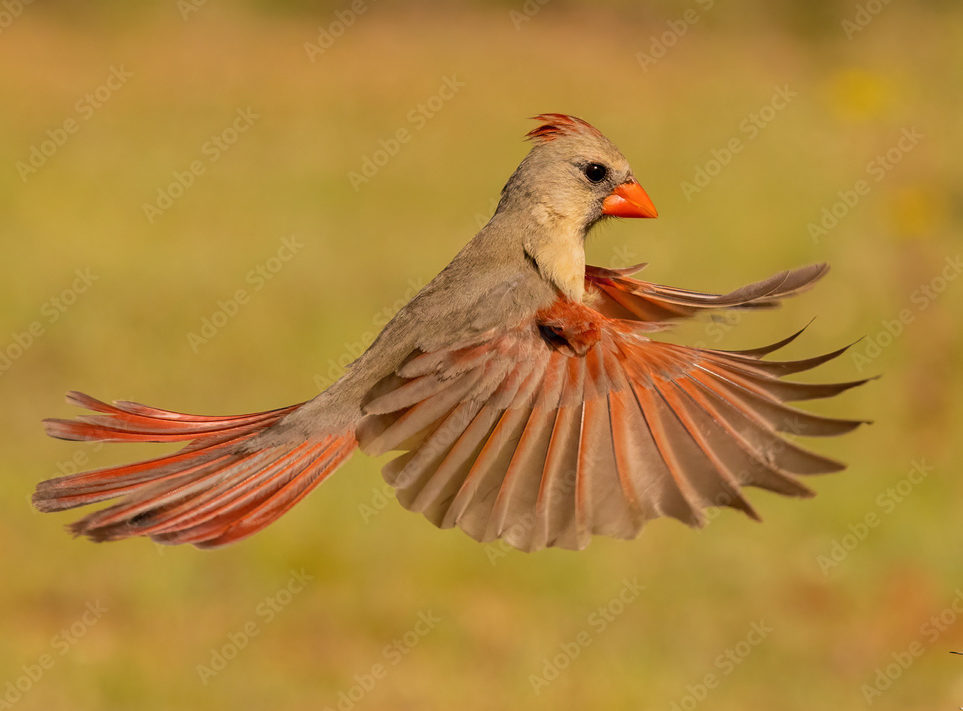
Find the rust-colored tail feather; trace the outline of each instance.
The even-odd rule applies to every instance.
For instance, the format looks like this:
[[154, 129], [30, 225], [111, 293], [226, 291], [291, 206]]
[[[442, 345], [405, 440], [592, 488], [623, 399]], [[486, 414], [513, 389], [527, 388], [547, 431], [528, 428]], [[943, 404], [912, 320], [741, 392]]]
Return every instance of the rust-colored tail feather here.
[[58, 511], [123, 496], [119, 502], [69, 525], [72, 532], [98, 541], [115, 540], [132, 536], [146, 536], [163, 543], [192, 543], [202, 548], [223, 545], [255, 533], [282, 515], [329, 475], [352, 453], [357, 445], [352, 431], [329, 434], [305, 441], [254, 449], [244, 446], [254, 437], [298, 408], [301, 404], [260, 413], [224, 417], [192, 415], [154, 408], [130, 402], [108, 404], [81, 393], [70, 392], [67, 401], [96, 413], [73, 420], [45, 419], [47, 433], [60, 439], [75, 440], [162, 442], [187, 441], [188, 445], [176, 453], [151, 460], [41, 481], [32, 499], [40, 511]]

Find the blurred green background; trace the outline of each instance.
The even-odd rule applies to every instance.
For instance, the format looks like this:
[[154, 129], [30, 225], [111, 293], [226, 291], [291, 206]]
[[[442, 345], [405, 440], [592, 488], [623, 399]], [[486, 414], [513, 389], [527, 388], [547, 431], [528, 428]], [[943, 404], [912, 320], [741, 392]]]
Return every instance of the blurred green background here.
[[[955, 3], [730, 2], [405, 4], [388, 2], [300, 3], [9, 3], [0, 8], [0, 225], [0, 389], [2, 408], [0, 709], [290, 708], [295, 709], [575, 708], [716, 709], [950, 709], [963, 703], [963, 636], [960, 559], [961, 293], [963, 10]], [[589, 261], [610, 266], [649, 260], [648, 279], [684, 287], [726, 290], [793, 265], [828, 260], [834, 269], [819, 287], [776, 312], [688, 324], [667, 338], [733, 349], [767, 343], [817, 318], [787, 356], [821, 353], [865, 335], [852, 352], [812, 376], [826, 381], [882, 373], [883, 378], [814, 409], [877, 421], [840, 440], [808, 443], [851, 464], [848, 471], [811, 482], [820, 496], [801, 502], [752, 491], [764, 525], [724, 510], [702, 532], [660, 519], [632, 543], [598, 539], [582, 554], [550, 551], [529, 556], [436, 530], [386, 497], [377, 462], [358, 456], [283, 520], [243, 543], [213, 553], [133, 541], [103, 546], [69, 538], [60, 527], [76, 516], [35, 514], [27, 502], [35, 482], [60, 472], [157, 455], [162, 447], [76, 445], [44, 438], [39, 419], [73, 414], [60, 397], [67, 388], [199, 413], [251, 412], [309, 398], [366, 345], [391, 313], [437, 272], [489, 216], [502, 183], [525, 153], [526, 116], [545, 111], [571, 112], [594, 123], [620, 146], [661, 212], [659, 221], [607, 223], [589, 240]], [[354, 189], [349, 176], [382, 165]], [[400, 128], [409, 139], [387, 150]]]

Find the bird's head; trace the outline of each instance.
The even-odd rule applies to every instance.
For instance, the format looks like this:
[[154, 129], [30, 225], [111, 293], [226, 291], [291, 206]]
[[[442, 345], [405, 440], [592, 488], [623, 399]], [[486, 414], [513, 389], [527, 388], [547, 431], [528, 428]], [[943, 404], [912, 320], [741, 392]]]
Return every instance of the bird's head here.
[[513, 204], [514, 208], [529, 209], [538, 221], [565, 230], [569, 229], [584, 233], [604, 216], [631, 217], [657, 217], [657, 212], [650, 199], [634, 177], [629, 163], [617, 148], [595, 128], [581, 119], [564, 114], [548, 113], [533, 117], [540, 124], [526, 135], [535, 145], [505, 186], [502, 199]]

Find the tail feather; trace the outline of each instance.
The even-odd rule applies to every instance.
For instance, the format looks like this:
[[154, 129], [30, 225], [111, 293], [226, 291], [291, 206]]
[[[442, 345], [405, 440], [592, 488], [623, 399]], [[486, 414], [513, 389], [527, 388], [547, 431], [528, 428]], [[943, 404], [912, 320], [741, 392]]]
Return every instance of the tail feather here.
[[357, 445], [353, 438], [347, 447], [337, 438], [333, 438], [323, 448], [319, 455], [316, 450], [304, 453], [287, 468], [308, 466], [299, 474], [281, 476], [282, 483], [278, 483], [278, 475], [270, 486], [262, 485], [260, 494], [241, 509], [218, 514], [211, 512], [202, 521], [188, 528], [165, 528], [164, 532], [154, 535], [155, 539], [170, 544], [190, 542], [202, 548], [215, 547], [236, 541], [254, 533], [271, 523], [289, 510], [338, 467], [353, 451]]
[[203, 548], [221, 545], [250, 535], [278, 518], [333, 472], [357, 447], [353, 429], [255, 450], [250, 449], [248, 441], [301, 406], [296, 405], [265, 412], [225, 417], [193, 415], [154, 408], [126, 401], [109, 404], [78, 392], [68, 393], [67, 401], [97, 413], [72, 420], [53, 419], [44, 421], [49, 435], [71, 440], [166, 442], [188, 442], [180, 451], [160, 458], [52, 479], [39, 484], [32, 500], [40, 511], [59, 511], [123, 496], [119, 502], [69, 525], [72, 532], [99, 541], [146, 535], [162, 543], [192, 543]]
[[143, 406], [136, 403], [119, 402], [112, 405], [78, 392], [69, 392], [67, 402], [103, 414], [97, 415], [83, 415], [74, 420], [51, 418], [43, 421], [48, 435], [61, 439], [77, 441], [140, 441], [161, 442], [208, 439], [216, 435], [239, 435], [260, 430], [300, 407], [300, 404], [265, 412], [236, 416], [217, 417], [192, 415]]

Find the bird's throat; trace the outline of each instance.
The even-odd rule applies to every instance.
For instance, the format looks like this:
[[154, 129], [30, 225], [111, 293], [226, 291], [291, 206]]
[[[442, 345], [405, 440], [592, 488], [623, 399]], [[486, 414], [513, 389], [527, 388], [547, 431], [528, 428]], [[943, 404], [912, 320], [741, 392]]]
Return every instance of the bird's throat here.
[[555, 235], [550, 238], [536, 238], [526, 245], [526, 250], [538, 266], [541, 275], [555, 286], [561, 293], [574, 302], [581, 302], [584, 294], [585, 266], [585, 256], [582, 236], [565, 236]]

